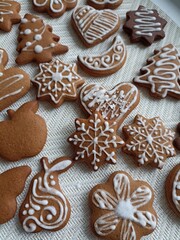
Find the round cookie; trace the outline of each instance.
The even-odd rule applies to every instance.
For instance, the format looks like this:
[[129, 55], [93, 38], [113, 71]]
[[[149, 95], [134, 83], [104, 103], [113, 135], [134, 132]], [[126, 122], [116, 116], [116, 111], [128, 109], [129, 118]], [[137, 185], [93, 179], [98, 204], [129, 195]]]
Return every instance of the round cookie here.
[[174, 213], [180, 217], [180, 164], [178, 164], [171, 170], [166, 180], [165, 187], [166, 197], [169, 204], [169, 205], [174, 212]]
[[127, 173], [122, 171], [118, 171], [113, 173], [105, 183], [99, 184], [94, 187], [90, 192], [89, 197], [89, 202], [91, 210], [91, 224], [93, 232], [99, 237], [110, 240], [125, 240], [123, 239], [140, 240], [144, 236], [148, 235], [154, 231], [156, 227], [157, 223], [157, 215], [153, 207], [154, 195], [153, 189], [151, 187], [148, 183], [140, 180], [135, 180]]

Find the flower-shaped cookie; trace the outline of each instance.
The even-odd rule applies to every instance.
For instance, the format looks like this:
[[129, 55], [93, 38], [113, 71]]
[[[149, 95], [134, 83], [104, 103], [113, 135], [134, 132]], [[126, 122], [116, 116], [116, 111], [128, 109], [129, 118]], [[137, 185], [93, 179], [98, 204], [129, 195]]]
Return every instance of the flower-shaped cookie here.
[[154, 195], [151, 186], [147, 183], [143, 181], [134, 181], [130, 175], [125, 172], [118, 171], [112, 174], [106, 183], [97, 185], [92, 189], [89, 195], [90, 206], [92, 210], [91, 222], [94, 231], [97, 236], [104, 237], [110, 240], [139, 240], [143, 236], [150, 234], [156, 227], [157, 221], [157, 216], [153, 206]]
[[96, 171], [102, 165], [106, 162], [107, 163], [116, 164], [116, 149], [122, 147], [124, 144], [124, 142], [116, 133], [118, 127], [115, 121], [105, 121], [99, 112], [95, 112], [95, 113], [91, 115], [88, 119], [76, 119], [75, 122], [76, 128], [76, 132], [71, 135], [68, 140], [71, 143], [75, 146], [76, 154], [75, 160], [80, 160], [85, 162]]
[[148, 119], [140, 115], [137, 115], [134, 120], [134, 123], [123, 127], [123, 131], [127, 139], [125, 146], [123, 147], [123, 151], [128, 154], [133, 155], [136, 161], [139, 166], [149, 164], [160, 169], [164, 166], [166, 158], [171, 157], [176, 155], [175, 150], [172, 143], [173, 141], [174, 133], [170, 129], [166, 129], [162, 121], [159, 117], [151, 118], [153, 119]]
[[39, 65], [40, 67], [40, 73], [32, 80], [33, 84], [37, 86], [38, 88], [38, 93], [37, 95], [38, 99], [44, 100], [48, 100], [54, 107], [59, 107], [64, 101], [65, 100], [73, 100], [77, 99], [78, 94], [77, 93], [77, 88], [81, 86], [84, 82], [84, 81], [77, 73], [77, 65], [75, 64], [65, 64], [61, 61], [58, 59], [54, 59], [49, 63], [44, 63]]

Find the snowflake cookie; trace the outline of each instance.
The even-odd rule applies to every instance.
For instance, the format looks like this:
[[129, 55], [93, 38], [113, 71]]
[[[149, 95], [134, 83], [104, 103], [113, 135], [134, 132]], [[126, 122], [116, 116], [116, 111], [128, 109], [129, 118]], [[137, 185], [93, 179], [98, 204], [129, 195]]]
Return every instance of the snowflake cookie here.
[[102, 237], [106, 239], [115, 240], [139, 240], [143, 237], [153, 232], [156, 227], [157, 223], [157, 215], [153, 207], [154, 194], [152, 189], [150, 185], [146, 182], [138, 180], [136, 181], [128, 174], [125, 172], [119, 171], [112, 174], [106, 183], [100, 184], [95, 186], [90, 192], [89, 197], [90, 206], [92, 210], [91, 221], [93, 229], [96, 235]]
[[77, 73], [77, 65], [75, 64], [65, 64], [58, 59], [54, 59], [49, 63], [44, 63], [39, 65], [40, 67], [40, 73], [32, 80], [33, 84], [37, 86], [38, 88], [38, 93], [37, 95], [38, 99], [45, 100], [49, 100], [51, 104], [55, 107], [59, 107], [64, 101], [65, 100], [73, 100], [77, 99], [78, 94], [77, 93], [77, 88], [81, 86], [84, 82], [84, 81]]
[[150, 164], [152, 166], [160, 169], [164, 166], [166, 158], [171, 157], [176, 155], [175, 150], [172, 143], [173, 142], [174, 134], [170, 129], [166, 129], [162, 121], [159, 117], [151, 118], [153, 119], [148, 119], [138, 114], [135, 118], [134, 123], [123, 127], [123, 131], [127, 139], [124, 148], [123, 146], [123, 151], [126, 153], [134, 156], [135, 160], [139, 166]]
[[76, 132], [71, 135], [68, 140], [71, 143], [75, 146], [76, 154], [75, 160], [80, 160], [85, 162], [96, 171], [101, 166], [105, 163], [116, 164], [116, 149], [121, 147], [124, 145], [124, 141], [116, 134], [117, 128], [117, 123], [114, 121], [105, 121], [99, 112], [95, 112], [95, 113], [91, 115], [88, 119], [76, 119], [75, 122], [76, 128]]

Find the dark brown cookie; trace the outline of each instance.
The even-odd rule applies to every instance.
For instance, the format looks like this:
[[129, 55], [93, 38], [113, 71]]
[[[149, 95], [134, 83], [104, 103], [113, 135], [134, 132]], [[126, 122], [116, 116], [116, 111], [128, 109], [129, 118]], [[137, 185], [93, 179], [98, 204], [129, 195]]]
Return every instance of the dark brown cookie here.
[[52, 33], [53, 30], [51, 26], [45, 24], [45, 22], [40, 18], [36, 16], [30, 14], [26, 14], [24, 18], [21, 21], [21, 23], [19, 27], [19, 31], [20, 31], [18, 39], [19, 45], [18, 43], [17, 51], [19, 52], [19, 56], [16, 59], [17, 64], [26, 64], [34, 61], [38, 63], [42, 63], [51, 61], [52, 59], [52, 55], [61, 54], [62, 54], [68, 51], [68, 47], [58, 43], [60, 38], [60, 37]]
[[176, 148], [179, 150], [180, 150], [180, 122], [179, 123], [177, 126], [177, 132], [179, 135], [179, 136], [174, 139], [173, 144], [175, 147]]
[[122, 4], [123, 0], [87, 0], [87, 3], [93, 7], [97, 9], [106, 9], [104, 8], [114, 9], [116, 8]]
[[126, 21], [123, 27], [124, 31], [128, 33], [131, 37], [131, 42], [135, 43], [136, 42], [142, 41], [145, 45], [150, 45], [156, 40], [158, 40], [164, 38], [165, 36], [163, 29], [167, 23], [165, 19], [161, 18], [158, 13], [157, 10], [153, 9], [148, 9], [143, 6], [139, 6], [139, 8], [138, 9], [134, 11], [130, 11], [126, 13]]

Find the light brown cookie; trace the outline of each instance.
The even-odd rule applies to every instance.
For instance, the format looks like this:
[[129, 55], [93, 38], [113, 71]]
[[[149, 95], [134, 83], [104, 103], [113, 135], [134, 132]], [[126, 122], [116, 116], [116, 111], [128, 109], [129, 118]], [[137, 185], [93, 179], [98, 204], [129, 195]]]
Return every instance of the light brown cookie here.
[[66, 100], [76, 100], [78, 96], [77, 89], [78, 88], [84, 83], [84, 81], [77, 73], [77, 65], [75, 64], [66, 64], [61, 61], [58, 59], [53, 59], [50, 63], [46, 63], [42, 64], [39, 65], [40, 69], [40, 73], [37, 75], [35, 77], [32, 81], [33, 84], [38, 87], [38, 91], [37, 98], [41, 100], [46, 100], [50, 102], [54, 107], [58, 107]]
[[42, 169], [39, 173], [36, 174], [32, 180], [26, 197], [21, 206], [19, 213], [19, 218], [23, 228], [26, 232], [30, 233], [34, 233], [39, 232], [43, 230], [52, 231], [57, 231], [65, 227], [70, 217], [71, 211], [71, 207], [69, 202], [66, 197], [63, 193], [60, 186], [59, 182], [58, 175], [68, 170], [73, 164], [72, 160], [67, 157], [62, 157], [55, 160], [51, 163], [49, 163], [48, 159], [44, 157], [41, 159]]
[[88, 84], [84, 86], [81, 90], [80, 95], [80, 101], [83, 108], [87, 113], [92, 114], [95, 110], [99, 111], [104, 119], [107, 120], [116, 121], [116, 122], [119, 128], [125, 119], [133, 110], [139, 103], [140, 99], [140, 97], [138, 89], [133, 84], [129, 83], [121, 83], [116, 85], [113, 89], [109, 90], [107, 90], [103, 87], [99, 85], [93, 84]]
[[19, 14], [21, 8], [20, 3], [16, 2], [18, 1], [10, 0], [0, 0], [0, 30], [7, 32], [11, 31], [12, 25], [15, 24], [19, 23], [21, 19], [21, 16]]
[[178, 164], [171, 170], [166, 180], [165, 187], [166, 197], [169, 204], [169, 205], [174, 212], [174, 213], [180, 217], [180, 164]]
[[30, 87], [30, 79], [28, 74], [22, 70], [18, 68], [10, 68], [5, 70], [4, 68], [6, 65], [8, 61], [8, 56], [5, 50], [0, 48], [0, 111], [8, 107], [22, 97], [29, 91]]
[[123, 27], [124, 31], [128, 33], [130, 35], [130, 39], [132, 43], [141, 42], [146, 45], [151, 45], [155, 40], [159, 40], [164, 38], [165, 36], [164, 28], [167, 23], [167, 21], [159, 16], [158, 10], [154, 9], [148, 9], [144, 6], [140, 5], [137, 10], [133, 11], [130, 11], [126, 13], [126, 21]]
[[0, 174], [0, 224], [3, 224], [7, 222], [14, 217], [15, 213], [16, 213], [17, 207], [16, 197], [23, 191], [25, 184], [25, 182], [27, 178], [31, 172], [31, 168], [27, 166], [21, 166], [19, 167], [13, 168], [4, 172]]
[[46, 124], [43, 118], [36, 114], [38, 107], [38, 101], [31, 101], [33, 102], [28, 102], [24, 104], [18, 109], [16, 111], [12, 110], [8, 110], [9, 121], [7, 120], [0, 122], [0, 157], [8, 161], [17, 161], [23, 159], [21, 158], [26, 158], [34, 156], [41, 152], [46, 142], [47, 134], [47, 129]]
[[154, 97], [162, 99], [163, 98], [167, 97], [168, 95], [175, 98], [180, 99], [180, 56], [177, 50], [172, 44], [168, 44], [160, 49], [161, 50], [155, 50], [154, 53], [155, 55], [148, 59], [147, 62], [148, 65], [144, 67], [140, 71], [142, 75], [134, 78], [133, 80], [137, 85], [145, 87], [150, 88], [150, 94]]
[[154, 195], [153, 189], [151, 187], [148, 183], [140, 180], [135, 180], [127, 173], [122, 171], [118, 171], [113, 173], [109, 178], [107, 182], [97, 185], [90, 191], [89, 198], [90, 207], [92, 211], [91, 218], [91, 222], [92, 228], [95, 234], [99, 237], [110, 240], [140, 240], [144, 236], [151, 234], [155, 230], [157, 223], [157, 215], [153, 207]]
[[87, 0], [87, 3], [93, 7], [97, 9], [103, 9], [107, 8], [114, 9], [121, 5], [123, 1], [124, 0]]
[[45, 12], [49, 14], [51, 17], [56, 18], [61, 17], [59, 16], [63, 15], [66, 10], [69, 10], [75, 7], [77, 3], [77, 0], [32, 0], [35, 11], [41, 12]]
[[76, 131], [68, 139], [69, 142], [74, 145], [75, 149], [75, 160], [84, 162], [91, 168], [96, 171], [97, 171], [99, 167], [106, 163], [115, 164], [117, 159], [116, 154], [116, 149], [120, 148], [124, 145], [124, 141], [117, 135], [117, 123], [114, 121], [108, 121], [103, 118], [100, 113], [96, 111], [95, 113], [91, 115], [88, 119], [75, 119]]
[[19, 56], [16, 59], [17, 64], [26, 64], [34, 61], [38, 63], [50, 62], [52, 59], [52, 55], [62, 54], [68, 51], [68, 47], [59, 43], [58, 44], [60, 37], [52, 33], [53, 30], [51, 26], [45, 24], [45, 22], [40, 18], [36, 16], [27, 13], [21, 21], [21, 23], [19, 27], [19, 31], [20, 31], [18, 39], [19, 45], [18, 43], [17, 51], [19, 52]]
[[135, 163], [139, 166], [150, 164], [152, 166], [157, 168], [162, 169], [164, 165], [167, 158], [175, 156], [176, 154], [173, 144], [174, 132], [173, 132], [165, 127], [162, 121], [159, 117], [155, 117], [151, 119], [148, 119], [140, 115], [137, 115], [134, 120], [134, 123], [123, 127], [123, 132], [126, 138], [125, 145], [122, 150], [126, 153], [131, 155], [134, 157]]
[[119, 29], [120, 25], [120, 19], [118, 15], [114, 12], [111, 10], [97, 10], [92, 7], [88, 6], [84, 6], [75, 9], [72, 15], [72, 25], [82, 41], [85, 45], [87, 47], [92, 47], [103, 41], [115, 33]]
[[78, 56], [78, 62], [81, 68], [87, 73], [93, 76], [105, 76], [110, 75], [118, 71], [124, 64], [126, 60], [127, 52], [124, 44], [119, 34], [114, 38], [114, 40], [111, 47], [105, 52], [101, 54], [97, 55], [87, 56]]

